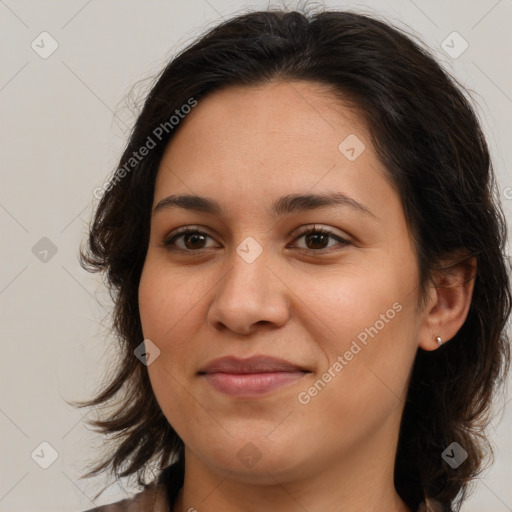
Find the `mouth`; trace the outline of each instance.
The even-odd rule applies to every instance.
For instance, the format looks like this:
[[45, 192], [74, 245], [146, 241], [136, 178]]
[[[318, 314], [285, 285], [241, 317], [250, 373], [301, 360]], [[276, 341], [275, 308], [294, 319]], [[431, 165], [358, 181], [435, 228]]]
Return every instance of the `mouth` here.
[[217, 359], [211, 362], [197, 373], [214, 389], [219, 392], [232, 397], [246, 398], [263, 396], [294, 383], [311, 371], [292, 363], [284, 360], [266, 356], [255, 356], [246, 359], [242, 359], [230, 356]]

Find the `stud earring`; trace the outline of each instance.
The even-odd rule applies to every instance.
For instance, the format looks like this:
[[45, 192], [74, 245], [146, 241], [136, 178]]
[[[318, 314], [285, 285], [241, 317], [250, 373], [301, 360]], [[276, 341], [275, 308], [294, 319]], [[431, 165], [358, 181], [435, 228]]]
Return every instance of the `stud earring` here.
[[440, 346], [441, 346], [443, 342], [441, 337], [439, 336], [437, 336], [436, 339], [437, 344]]

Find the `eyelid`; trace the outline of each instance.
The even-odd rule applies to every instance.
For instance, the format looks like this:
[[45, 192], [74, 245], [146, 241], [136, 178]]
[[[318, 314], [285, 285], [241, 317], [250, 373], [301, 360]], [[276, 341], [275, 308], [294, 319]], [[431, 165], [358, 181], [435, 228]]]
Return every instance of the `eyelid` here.
[[311, 231], [319, 231], [324, 232], [336, 237], [344, 239], [345, 241], [349, 241], [349, 234], [338, 234], [333, 230], [336, 228], [326, 227], [320, 224], [313, 223], [311, 224], [307, 224], [298, 228], [291, 233], [290, 236], [297, 237], [307, 233]]

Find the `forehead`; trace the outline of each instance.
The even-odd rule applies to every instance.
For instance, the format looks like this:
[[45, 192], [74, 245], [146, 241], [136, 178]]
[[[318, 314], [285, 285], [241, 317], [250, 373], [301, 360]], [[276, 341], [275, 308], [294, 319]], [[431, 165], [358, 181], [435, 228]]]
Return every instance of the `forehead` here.
[[[359, 135], [361, 139], [366, 138], [368, 132], [364, 118], [355, 107], [335, 96], [331, 90], [322, 84], [300, 81], [278, 81], [251, 87], [239, 86], [230, 86], [214, 92], [199, 101], [198, 105], [181, 124], [168, 149], [186, 144], [188, 148], [213, 146], [217, 153], [222, 149], [243, 146], [248, 157], [267, 152], [270, 158], [276, 158], [290, 147], [299, 155], [299, 148], [294, 146], [293, 142], [306, 141], [307, 145], [300, 153], [315, 153], [314, 149], [321, 149], [329, 155], [338, 153], [338, 144], [349, 134]], [[201, 152], [193, 157], [200, 156]]]
[[218, 201], [234, 201], [242, 198], [248, 204], [253, 201], [266, 202], [285, 193], [302, 193], [314, 189], [319, 192], [340, 191], [364, 203], [364, 196], [382, 194], [382, 187], [389, 186], [384, 168], [375, 154], [364, 118], [357, 110], [346, 105], [322, 84], [303, 82], [274, 82], [254, 87], [231, 86], [215, 92], [200, 101], [184, 120], [166, 149], [158, 173], [155, 192], [155, 203], [170, 193], [185, 193], [211, 196], [214, 190]]

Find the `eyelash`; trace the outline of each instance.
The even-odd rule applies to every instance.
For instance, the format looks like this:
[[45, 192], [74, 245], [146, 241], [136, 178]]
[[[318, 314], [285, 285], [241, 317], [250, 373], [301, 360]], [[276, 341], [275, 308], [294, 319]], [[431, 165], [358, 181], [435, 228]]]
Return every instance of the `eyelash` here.
[[[192, 234], [205, 235], [206, 237], [213, 238], [206, 233], [196, 229], [192, 229], [189, 227], [184, 227], [175, 232], [173, 235], [165, 239], [160, 245], [170, 251], [186, 253], [200, 253], [203, 251], [208, 250], [208, 248], [194, 250], [178, 248], [173, 245], [178, 238], [185, 236], [183, 235]], [[338, 240], [343, 246], [350, 245], [349, 241], [324, 228], [313, 226], [297, 235], [294, 241], [305, 236], [313, 233], [316, 234], [325, 235]], [[299, 251], [309, 254], [324, 254], [334, 252], [336, 252], [341, 249], [334, 250], [330, 249], [318, 249], [320, 250], [298, 248]]]

